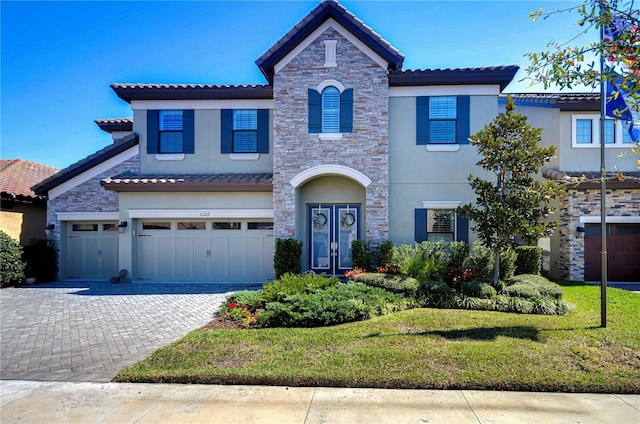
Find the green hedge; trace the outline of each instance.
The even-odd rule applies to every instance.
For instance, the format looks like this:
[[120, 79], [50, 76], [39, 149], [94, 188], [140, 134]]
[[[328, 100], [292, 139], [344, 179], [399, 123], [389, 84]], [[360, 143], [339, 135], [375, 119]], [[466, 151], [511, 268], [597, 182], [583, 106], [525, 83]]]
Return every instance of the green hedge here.
[[274, 266], [276, 278], [279, 278], [286, 273], [299, 274], [301, 269], [302, 242], [298, 240], [289, 238], [287, 239], [276, 238], [275, 243]]
[[22, 259], [22, 248], [17, 241], [13, 239], [3, 231], [0, 231], [0, 287], [4, 287], [10, 285], [20, 284], [24, 278], [24, 273], [25, 265]]
[[394, 293], [402, 294], [406, 297], [415, 297], [419, 285], [418, 280], [409, 276], [377, 273], [364, 273], [356, 276], [355, 281], [373, 287], [379, 287]]
[[518, 246], [515, 250], [517, 255], [516, 260], [516, 275], [529, 274], [540, 275], [542, 264], [542, 248], [538, 246]]
[[339, 279], [336, 277], [325, 277], [324, 274], [306, 274], [302, 275], [287, 273], [270, 283], [265, 283], [264, 288], [261, 292], [261, 297], [266, 301], [281, 301], [290, 295], [310, 293], [318, 289], [335, 286], [339, 284]]

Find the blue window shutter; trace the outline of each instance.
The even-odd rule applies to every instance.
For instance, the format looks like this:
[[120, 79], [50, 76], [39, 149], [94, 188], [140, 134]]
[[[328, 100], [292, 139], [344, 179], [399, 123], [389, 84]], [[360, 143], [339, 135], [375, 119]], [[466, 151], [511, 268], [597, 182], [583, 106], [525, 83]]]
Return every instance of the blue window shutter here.
[[414, 230], [415, 228], [415, 242], [421, 242], [427, 240], [427, 209], [422, 208], [418, 209], [415, 209]]
[[309, 120], [308, 125], [309, 133], [320, 133], [321, 131], [322, 122], [321, 93], [313, 89], [308, 89], [308, 96]]
[[462, 241], [468, 244], [469, 240], [468, 241], [469, 229], [469, 223], [468, 219], [463, 217], [458, 213], [456, 213], [456, 226], [457, 230], [456, 235], [456, 241]]
[[470, 130], [470, 96], [457, 96], [457, 144], [469, 144]]
[[[416, 133], [417, 137], [416, 142], [417, 145], [427, 145], [429, 142], [429, 97], [424, 96], [416, 97]], [[426, 238], [426, 232], [425, 234], [425, 240]], [[426, 217], [425, 220], [426, 223]]]
[[233, 152], [232, 148], [233, 116], [233, 111], [230, 109], [222, 109], [221, 112], [221, 154], [229, 154]]
[[269, 136], [270, 132], [269, 123], [269, 109], [259, 109], [257, 112], [257, 153], [269, 153]]
[[158, 133], [159, 125], [158, 127], [159, 114], [159, 110], [147, 110], [147, 154], [158, 154]]
[[195, 145], [194, 124], [194, 110], [183, 110], [183, 148], [185, 154], [193, 154], [195, 151], [194, 143]]
[[345, 133], [349, 133], [353, 132], [353, 87], [342, 92], [340, 96], [340, 132]]

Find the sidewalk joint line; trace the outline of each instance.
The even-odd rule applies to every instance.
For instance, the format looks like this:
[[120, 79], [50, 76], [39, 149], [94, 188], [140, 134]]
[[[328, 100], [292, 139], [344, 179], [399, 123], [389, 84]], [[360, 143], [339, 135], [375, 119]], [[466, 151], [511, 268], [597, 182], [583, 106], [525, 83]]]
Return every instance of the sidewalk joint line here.
[[481, 421], [470, 403], [465, 394], [463, 390], [460, 390], [460, 392], [465, 400], [470, 409], [474, 415], [478, 423], [481, 424]]

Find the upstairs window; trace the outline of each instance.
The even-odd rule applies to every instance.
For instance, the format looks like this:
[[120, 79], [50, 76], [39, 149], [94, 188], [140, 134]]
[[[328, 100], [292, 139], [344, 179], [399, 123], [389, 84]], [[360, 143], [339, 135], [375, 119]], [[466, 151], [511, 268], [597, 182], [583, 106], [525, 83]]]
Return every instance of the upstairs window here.
[[468, 139], [470, 135], [470, 96], [435, 96], [429, 97], [421, 96], [416, 98], [416, 121], [417, 125], [416, 129], [417, 137], [416, 144], [424, 145], [469, 144]]
[[[600, 146], [600, 114], [577, 114], [572, 116], [572, 146], [576, 148], [596, 147]], [[628, 122], [621, 120], [616, 120], [608, 118], [605, 120], [604, 135], [604, 141], [607, 146], [612, 147], [623, 147], [622, 144], [630, 144], [633, 142], [628, 130]]]
[[194, 110], [147, 110], [147, 153], [152, 154], [194, 154]]
[[308, 110], [309, 116], [308, 127], [309, 133], [330, 134], [334, 134], [349, 133], [353, 132], [353, 89], [344, 89], [338, 82], [325, 82], [319, 86], [325, 85], [320, 91], [313, 89], [308, 89]]
[[158, 153], [183, 153], [183, 114], [182, 110], [164, 110], [159, 112], [159, 144]]
[[233, 153], [256, 153], [257, 151], [258, 128], [257, 123], [257, 110], [233, 110]]
[[268, 109], [223, 109], [221, 112], [221, 154], [246, 153], [269, 153], [270, 126]]
[[331, 86], [324, 89], [322, 93], [322, 133], [336, 133], [340, 132], [340, 94], [337, 88]]

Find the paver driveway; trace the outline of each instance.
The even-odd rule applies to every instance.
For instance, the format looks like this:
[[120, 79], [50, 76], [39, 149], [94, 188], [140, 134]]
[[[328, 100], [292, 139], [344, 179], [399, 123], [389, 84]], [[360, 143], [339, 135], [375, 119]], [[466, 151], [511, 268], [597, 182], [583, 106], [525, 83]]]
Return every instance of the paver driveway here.
[[73, 281], [0, 289], [0, 379], [107, 382], [112, 379], [120, 369], [142, 359], [158, 348], [177, 340], [188, 332], [209, 322], [220, 304], [228, 294], [239, 289], [260, 287], [260, 284], [200, 283], [147, 283], [111, 284], [104, 282], [77, 282]]

